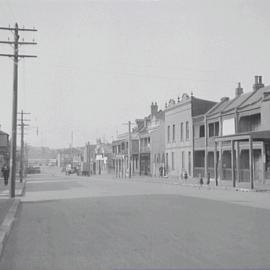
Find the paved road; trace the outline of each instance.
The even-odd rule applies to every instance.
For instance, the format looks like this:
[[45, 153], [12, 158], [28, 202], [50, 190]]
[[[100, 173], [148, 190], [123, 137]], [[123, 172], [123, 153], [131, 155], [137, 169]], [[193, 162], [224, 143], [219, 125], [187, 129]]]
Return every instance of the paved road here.
[[207, 268], [224, 269], [240, 268], [249, 269], [270, 268], [270, 242], [269, 231], [270, 217], [269, 200], [270, 194], [242, 193], [227, 191], [213, 191], [185, 188], [180, 186], [120, 180], [104, 177], [87, 178], [44, 175], [28, 181], [26, 195], [0, 264], [0, 269], [10, 270], [65, 269], [180, 269], [188, 268], [197, 269]]

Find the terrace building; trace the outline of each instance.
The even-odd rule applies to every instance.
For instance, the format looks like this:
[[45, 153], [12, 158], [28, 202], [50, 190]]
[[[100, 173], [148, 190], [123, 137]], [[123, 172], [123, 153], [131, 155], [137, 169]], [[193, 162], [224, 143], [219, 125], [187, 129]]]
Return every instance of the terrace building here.
[[225, 97], [205, 114], [203, 114], [193, 117], [194, 129], [194, 176], [201, 175], [205, 177], [209, 176], [219, 181], [219, 183], [231, 183], [233, 186], [245, 184], [249, 184], [253, 189], [254, 184], [261, 185], [270, 180], [270, 123], [269, 119], [270, 111], [270, 86], [264, 87], [261, 76], [255, 76], [255, 81], [252, 92], [244, 93], [240, 83], [235, 91], [235, 97], [231, 100]]
[[[130, 167], [132, 175], [157, 175], [160, 166], [164, 166], [165, 161], [164, 130], [164, 112], [158, 109], [157, 103], [152, 103], [150, 115], [141, 119], [136, 119], [136, 125], [133, 129], [130, 135], [130, 139], [131, 143], [130, 148]], [[118, 138], [112, 143], [113, 151], [113, 166], [117, 177], [126, 177], [128, 174], [128, 166], [129, 134], [125, 133], [118, 136]]]
[[193, 120], [195, 116], [202, 115], [205, 113], [217, 103], [207, 100], [200, 99], [193, 96], [194, 95], [183, 94], [181, 98], [179, 96], [177, 102], [171, 98], [168, 105], [165, 110], [165, 135], [166, 161], [165, 170], [169, 176], [181, 177], [185, 174], [193, 177], [193, 149], [194, 145], [193, 138]]

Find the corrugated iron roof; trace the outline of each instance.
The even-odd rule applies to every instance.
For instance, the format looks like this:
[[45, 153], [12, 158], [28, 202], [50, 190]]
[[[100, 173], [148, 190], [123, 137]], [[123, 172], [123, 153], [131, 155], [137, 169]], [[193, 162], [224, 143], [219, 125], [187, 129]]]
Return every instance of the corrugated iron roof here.
[[259, 89], [255, 91], [251, 91], [234, 98], [235, 99], [228, 100], [226, 101], [222, 101], [216, 105], [216, 106], [209, 110], [209, 111], [206, 116], [215, 115], [213, 114], [228, 112], [237, 108], [240, 109], [244, 107], [251, 106], [255, 107], [254, 106], [254, 104], [260, 101], [263, 97], [264, 92], [266, 92], [270, 91], [270, 86], [268, 86]]
[[266, 86], [266, 87], [261, 88], [256, 91], [250, 92], [251, 94], [249, 98], [240, 105], [240, 109], [241, 107], [245, 107], [249, 105], [253, 105], [253, 104], [258, 102], [259, 101], [263, 98], [264, 92], [266, 92], [270, 91], [270, 86]]
[[207, 116], [222, 112], [230, 102], [232, 100], [225, 100], [227, 101], [222, 101], [217, 104], [214, 108], [210, 109], [208, 113], [206, 113]]

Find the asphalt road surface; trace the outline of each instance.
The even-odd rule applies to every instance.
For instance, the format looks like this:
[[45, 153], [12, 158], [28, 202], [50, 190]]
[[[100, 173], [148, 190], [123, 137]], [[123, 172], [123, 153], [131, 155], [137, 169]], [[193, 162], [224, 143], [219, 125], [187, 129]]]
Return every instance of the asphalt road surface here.
[[0, 263], [0, 270], [35, 270], [104, 269], [250, 269], [270, 269], [270, 194], [252, 193], [243, 193], [230, 191], [207, 190], [157, 183], [148, 183], [140, 181], [117, 180], [112, 177], [84, 177], [51, 175], [42, 175], [28, 180], [26, 193]]

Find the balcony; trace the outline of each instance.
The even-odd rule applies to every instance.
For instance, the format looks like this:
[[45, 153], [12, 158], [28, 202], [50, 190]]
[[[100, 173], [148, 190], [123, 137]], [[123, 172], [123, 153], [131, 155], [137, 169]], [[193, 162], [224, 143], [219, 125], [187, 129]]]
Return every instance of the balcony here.
[[143, 153], [150, 153], [150, 144], [146, 145], [140, 147], [140, 152]]
[[195, 149], [205, 148], [205, 137], [202, 137], [198, 138], [194, 138], [194, 145]]

